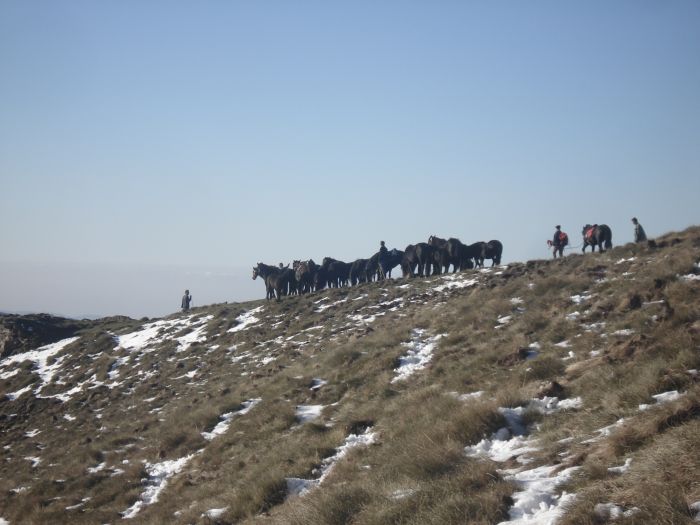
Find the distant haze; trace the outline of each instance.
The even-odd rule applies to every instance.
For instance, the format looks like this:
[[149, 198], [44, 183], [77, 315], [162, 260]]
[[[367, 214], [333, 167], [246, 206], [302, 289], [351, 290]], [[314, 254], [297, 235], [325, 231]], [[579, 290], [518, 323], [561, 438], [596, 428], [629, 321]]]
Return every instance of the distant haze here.
[[43, 312], [78, 318], [92, 318], [113, 315], [126, 315], [137, 318], [145, 316], [163, 316], [179, 310], [184, 289], [189, 289], [193, 299], [193, 306], [224, 302], [241, 301], [264, 297], [263, 286], [260, 280], [252, 281], [252, 271], [247, 271], [242, 268], [228, 269], [143, 265], [68, 264], [64, 263], [53, 265], [0, 263], [0, 288], [2, 292], [0, 310], [9, 313]]

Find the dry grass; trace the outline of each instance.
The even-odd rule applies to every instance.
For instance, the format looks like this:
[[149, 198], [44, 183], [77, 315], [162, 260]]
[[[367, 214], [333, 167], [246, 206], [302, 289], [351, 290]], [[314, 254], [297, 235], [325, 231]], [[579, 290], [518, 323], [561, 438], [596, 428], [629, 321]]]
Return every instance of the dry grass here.
[[[565, 397], [581, 396], [584, 408], [544, 417], [531, 411], [525, 420], [537, 423], [542, 450], [532, 455], [538, 463], [562, 461], [584, 467], [568, 489], [579, 494], [563, 523], [602, 523], [593, 510], [597, 503], [612, 502], [641, 512], [619, 523], [685, 523], [692, 519], [687, 504], [700, 500], [697, 470], [700, 400], [697, 377], [687, 371], [700, 368], [700, 285], [676, 277], [693, 272], [700, 257], [700, 227], [656, 239], [662, 247], [620, 246], [607, 253], [517, 264], [499, 272], [465, 274], [480, 284], [436, 293], [435, 287], [446, 282], [442, 277], [379, 284], [375, 283], [272, 302], [261, 301], [196, 308], [191, 314], [213, 316], [205, 325], [207, 340], [182, 353], [171, 338], [138, 358], [114, 345], [113, 334], [137, 330], [141, 323], [125, 319], [106, 319], [83, 330], [83, 339], [62, 357], [64, 385], [52, 384], [43, 393], [60, 393], [84, 380], [87, 384], [67, 402], [26, 396], [0, 404], [4, 462], [0, 462], [0, 515], [13, 523], [113, 523], [144, 491], [145, 465], [196, 454], [184, 470], [171, 479], [157, 502], [138, 513], [139, 523], [271, 523], [435, 524], [494, 523], [507, 519], [513, 485], [503, 479], [496, 464], [466, 457], [463, 449], [505, 425], [498, 408], [523, 406], [553, 381], [563, 384]], [[363, 431], [369, 425], [378, 436], [375, 445], [355, 449], [337, 464], [322, 486], [303, 497], [287, 499], [286, 477], [314, 478], [314, 470], [343, 443], [348, 434]], [[406, 381], [391, 382], [416, 328], [441, 337], [429, 365]], [[232, 419], [228, 432], [209, 442], [200, 433], [213, 430], [223, 414], [238, 410], [243, 400], [263, 398], [247, 415]], [[27, 361], [17, 375], [1, 380], [0, 387], [10, 393], [40, 380]], [[239, 315], [263, 304], [262, 321], [244, 331], [229, 333]], [[637, 405], [652, 402], [652, 395], [673, 390], [685, 393], [678, 401], [640, 412]], [[321, 419], [300, 425], [294, 412], [298, 405], [324, 405]], [[91, 385], [91, 378], [108, 383], [111, 369], [126, 357], [117, 387]], [[589, 444], [585, 441], [623, 417], [626, 421], [616, 431]], [[633, 458], [629, 473], [615, 476], [607, 469], [621, 464]], [[454, 395], [482, 391], [482, 398], [462, 402]], [[216, 521], [203, 516], [209, 509], [228, 508]], [[572, 295], [591, 293], [583, 304], [573, 304]], [[537, 341], [541, 345], [536, 356], [522, 352]], [[42, 456], [36, 468], [24, 457]], [[317, 378], [328, 382], [315, 388]]]

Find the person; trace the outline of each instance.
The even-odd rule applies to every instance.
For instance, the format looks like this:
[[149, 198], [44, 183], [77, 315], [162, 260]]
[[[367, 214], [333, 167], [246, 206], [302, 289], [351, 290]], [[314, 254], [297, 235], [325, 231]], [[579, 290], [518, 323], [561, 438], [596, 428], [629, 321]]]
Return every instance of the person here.
[[183, 311], [185, 311], [189, 310], [191, 301], [192, 301], [192, 297], [189, 293], [189, 290], [185, 290], [185, 292], [182, 298], [181, 307]]
[[638, 221], [637, 217], [633, 217], [631, 220], [635, 227], [634, 232], [634, 242], [638, 243], [647, 241], [647, 238], [645, 232], [642, 226]]
[[390, 257], [384, 241], [380, 241], [380, 245], [378, 261], [379, 263], [380, 278], [383, 279], [386, 277], [386, 269], [389, 264]]
[[556, 258], [559, 252], [559, 257], [563, 257], [563, 251], [564, 247], [568, 244], [568, 235], [564, 232], [561, 231], [561, 226], [556, 224], [555, 228], [556, 230], [550, 244], [553, 248], [553, 257]]

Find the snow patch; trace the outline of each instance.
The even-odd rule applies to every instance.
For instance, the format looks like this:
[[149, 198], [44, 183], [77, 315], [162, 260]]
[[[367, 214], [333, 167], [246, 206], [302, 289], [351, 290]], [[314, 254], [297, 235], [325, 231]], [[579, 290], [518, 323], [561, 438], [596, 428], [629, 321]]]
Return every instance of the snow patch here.
[[150, 477], [146, 481], [146, 489], [141, 495], [140, 499], [136, 502], [128, 509], [121, 514], [124, 519], [131, 519], [135, 517], [143, 507], [150, 505], [158, 501], [159, 494], [165, 489], [169, 478], [180, 472], [195, 455], [194, 454], [175, 460], [170, 460], [155, 464], [151, 464], [147, 463], [145, 467]]
[[6, 395], [7, 399], [11, 401], [13, 401], [17, 399], [23, 395], [25, 393], [31, 391], [32, 388], [31, 385], [23, 388], [14, 392], [8, 393]]
[[255, 309], [245, 312], [244, 312], [237, 317], [236, 320], [239, 324], [228, 330], [229, 333], [234, 333], [248, 329], [251, 326], [259, 322], [261, 320], [255, 314], [260, 314], [263, 310], [265, 306], [261, 306]]
[[620, 337], [630, 336], [634, 334], [636, 332], [632, 329], [622, 329], [614, 332], [610, 335], [617, 336], [622, 336]]
[[446, 290], [467, 288], [478, 284], [478, 279], [466, 279], [462, 276], [451, 274], [451, 275], [442, 277], [441, 279], [445, 283], [432, 288], [432, 291], [437, 292], [442, 292]]
[[[341, 300], [340, 300], [333, 303], [321, 305], [315, 310], [317, 314], [318, 313], [322, 312], [330, 308], [334, 307], [343, 303], [347, 302], [349, 300], [346, 298]], [[321, 301], [317, 301], [316, 303], [320, 302]], [[326, 299], [328, 298], [323, 298]]]
[[514, 492], [513, 497], [514, 503], [509, 512], [510, 520], [502, 522], [500, 525], [508, 524], [512, 525], [529, 523], [540, 524], [548, 524], [553, 523], [564, 514], [564, 508], [575, 499], [575, 495], [564, 492], [559, 495], [555, 492], [558, 486], [568, 482], [580, 467], [572, 467], [556, 472], [559, 466], [543, 466], [508, 475], [505, 479], [514, 481], [521, 490]]
[[570, 296], [570, 300], [575, 304], [581, 304], [586, 301], [590, 300], [593, 295], [589, 292], [583, 292], [580, 294]]
[[639, 404], [639, 410], [643, 411], [647, 410], [653, 406], [674, 401], [685, 395], [675, 390], [670, 391], [658, 394], [651, 396], [657, 401], [653, 404]]
[[318, 390], [328, 383], [326, 380], [318, 378], [314, 378], [310, 387], [311, 390]]
[[426, 331], [422, 329], [413, 329], [413, 341], [401, 344], [409, 349], [406, 354], [399, 358], [399, 366], [394, 370], [396, 374], [391, 383], [405, 380], [417, 371], [425, 368], [432, 359], [433, 352], [439, 339], [445, 336], [441, 334], [431, 337], [427, 339], [423, 339]]
[[201, 434], [205, 439], [210, 440], [214, 439], [214, 438], [227, 432], [231, 421], [234, 417], [246, 414], [263, 399], [259, 398], [256, 398], [254, 399], [248, 400], [242, 403], [242, 408], [237, 411], [224, 414], [221, 417], [222, 421], [217, 424], [211, 432], [202, 432]]
[[[35, 394], [37, 394], [48, 384], [52, 381], [54, 375], [60, 367], [65, 356], [62, 356], [55, 360], [53, 364], [48, 364], [49, 359], [80, 338], [78, 337], [71, 337], [51, 344], [45, 345], [35, 350], [30, 351], [10, 356], [0, 361], [0, 367], [5, 368], [9, 365], [15, 363], [20, 363], [24, 361], [32, 361], [35, 365], [35, 370], [39, 375], [43, 384], [36, 389]], [[14, 400], [25, 392], [25, 388], [11, 394], [6, 394], [9, 399]], [[9, 397], [15, 394], [15, 397]]]
[[467, 401], [480, 398], [483, 396], [484, 392], [482, 391], [475, 391], [477, 392], [462, 394], [457, 396], [457, 399], [461, 401]]
[[594, 512], [599, 518], [606, 520], [615, 520], [621, 518], [631, 517], [642, 511], [638, 507], [633, 507], [629, 510], [625, 510], [621, 507], [613, 503], [600, 503], [595, 505]]
[[297, 405], [295, 414], [300, 423], [305, 423], [316, 419], [320, 417], [323, 409], [325, 408], [325, 405]]
[[201, 517], [207, 517], [211, 519], [217, 519], [221, 517], [228, 509], [228, 507], [223, 507], [225, 508], [217, 508], [211, 509], [202, 514]]
[[339, 460], [346, 456], [352, 449], [362, 446], [367, 446], [375, 442], [377, 435], [368, 428], [362, 435], [352, 434], [347, 437], [343, 445], [337, 449], [335, 454], [331, 457], [324, 459], [320, 467], [312, 472], [318, 478], [312, 479], [287, 478], [287, 490], [288, 496], [303, 496], [307, 493], [321, 484], [325, 480]]
[[629, 469], [632, 462], [632, 458], [627, 458], [622, 466], [610, 467], [608, 469], [609, 472], [616, 474], [622, 474], [626, 473]]
[[601, 440], [602, 438], [610, 435], [624, 424], [625, 420], [624, 418], [620, 418], [620, 419], [611, 425], [602, 428], [594, 431], [598, 433], [598, 436], [581, 442], [584, 444], [594, 443]]

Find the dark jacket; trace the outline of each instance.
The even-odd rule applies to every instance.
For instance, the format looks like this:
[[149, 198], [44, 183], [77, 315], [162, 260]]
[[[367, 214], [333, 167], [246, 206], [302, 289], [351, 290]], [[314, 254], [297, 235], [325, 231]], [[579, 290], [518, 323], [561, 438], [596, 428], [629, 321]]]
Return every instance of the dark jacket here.
[[635, 230], [634, 234], [635, 238], [635, 242], [643, 242], [647, 240], [647, 238], [644, 230], [642, 226], [638, 221], [635, 225]]
[[191, 300], [192, 300], [192, 296], [188, 294], [184, 294], [182, 299], [181, 308], [185, 310], [189, 309]]
[[552, 241], [552, 245], [557, 248], [565, 246], [566, 243], [561, 240], [560, 236], [562, 232], [560, 230], [556, 230], [554, 234]]

